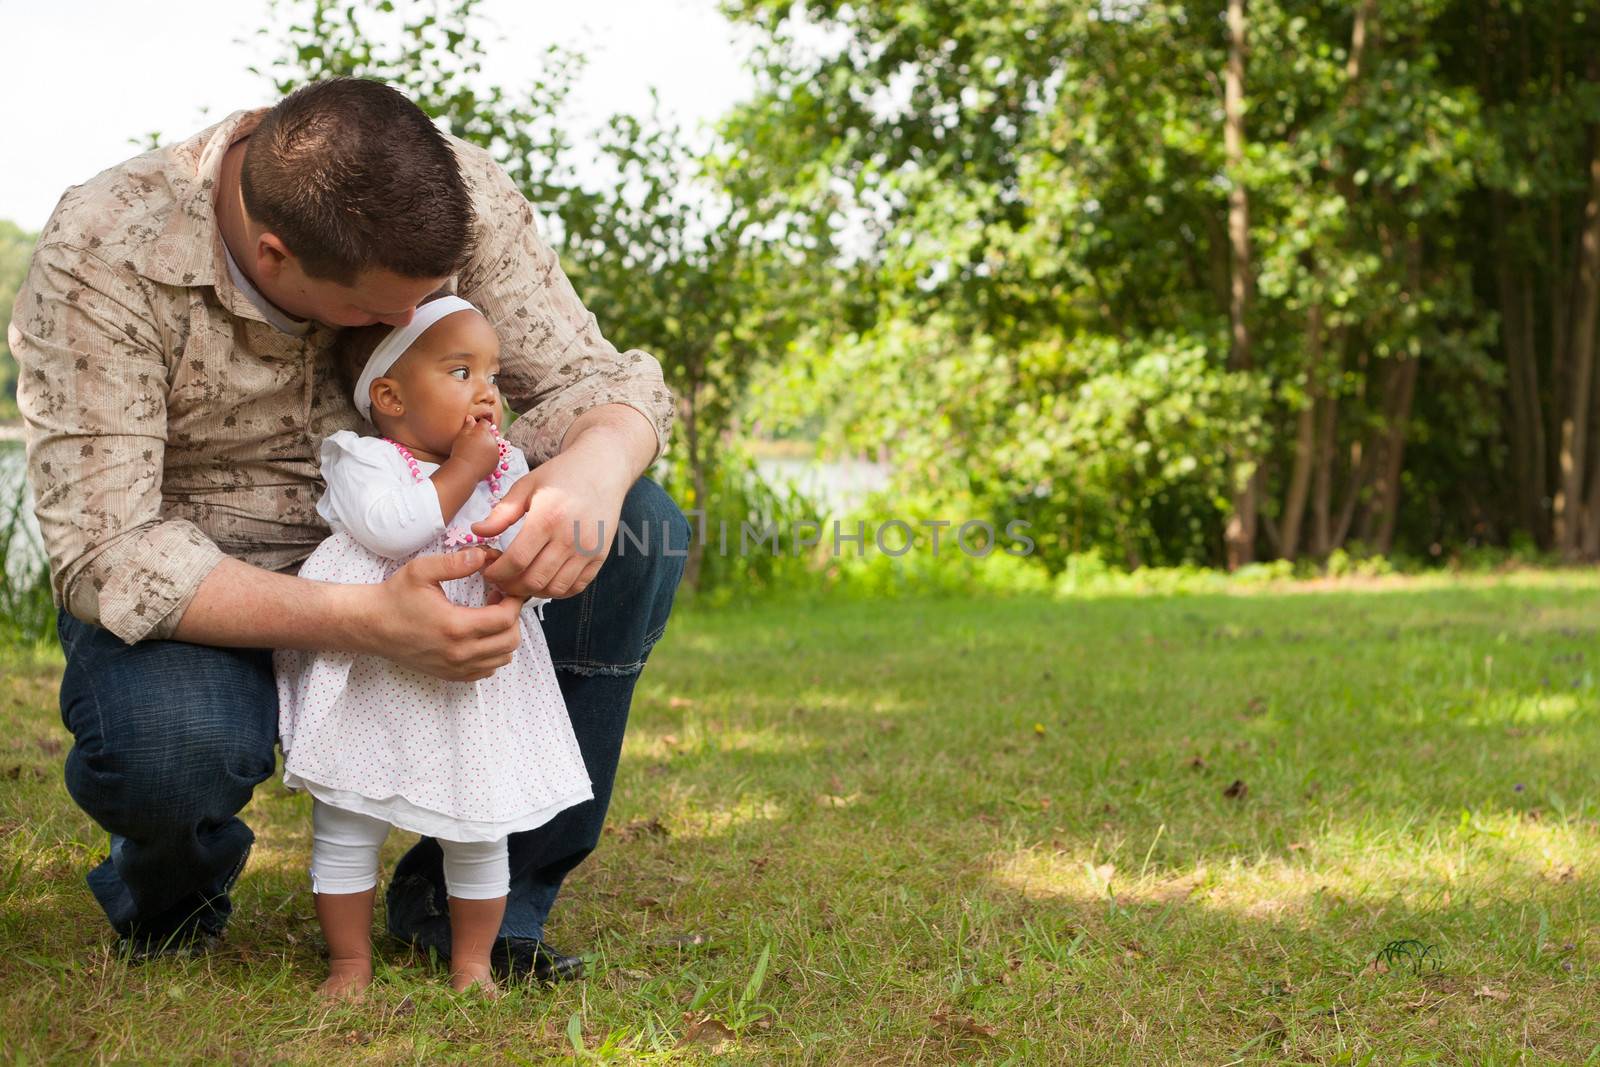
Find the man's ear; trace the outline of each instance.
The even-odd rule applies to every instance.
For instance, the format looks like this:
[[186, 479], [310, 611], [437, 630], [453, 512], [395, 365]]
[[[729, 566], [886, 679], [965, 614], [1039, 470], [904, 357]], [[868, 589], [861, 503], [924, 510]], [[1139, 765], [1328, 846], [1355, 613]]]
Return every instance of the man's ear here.
[[382, 414], [393, 418], [404, 414], [404, 402], [399, 390], [399, 383], [395, 378], [381, 377], [374, 380], [369, 389], [369, 401], [374, 414]]
[[278, 279], [289, 262], [293, 258], [287, 247], [277, 235], [269, 231], [264, 231], [258, 237], [255, 245], [256, 269], [261, 276], [273, 281]]

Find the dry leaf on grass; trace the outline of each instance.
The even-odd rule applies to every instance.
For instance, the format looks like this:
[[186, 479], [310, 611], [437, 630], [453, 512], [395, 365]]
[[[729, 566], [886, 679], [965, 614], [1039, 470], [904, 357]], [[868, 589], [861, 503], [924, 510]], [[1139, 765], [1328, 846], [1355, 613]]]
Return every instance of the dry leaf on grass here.
[[705, 1044], [714, 1049], [736, 1037], [735, 1032], [719, 1020], [708, 1016], [700, 1016], [692, 1012], [684, 1012], [685, 1029], [679, 1041], [679, 1047], [691, 1044]]
[[998, 1028], [980, 1023], [970, 1016], [959, 1016], [944, 1012], [937, 1012], [930, 1015], [930, 1020], [937, 1026], [955, 1033], [976, 1037], [991, 1038], [998, 1036]]
[[711, 939], [705, 934], [696, 932], [677, 935], [656, 942], [656, 947], [666, 949], [675, 949], [680, 950], [706, 946], [711, 943]]
[[1242, 779], [1235, 779], [1230, 785], [1223, 790], [1223, 796], [1229, 799], [1239, 800], [1245, 798], [1248, 793], [1248, 786], [1244, 783]]
[[670, 836], [670, 832], [657, 816], [647, 819], [634, 820], [617, 827], [606, 827], [606, 831], [611, 833], [624, 842], [629, 842], [642, 837], [653, 836], [665, 837]]
[[674, 696], [669, 698], [668, 705], [670, 709], [681, 709], [693, 707], [696, 703], [693, 699], [679, 696]]
[[1486, 985], [1474, 991], [1473, 998], [1492, 1000], [1498, 1002], [1504, 1002], [1510, 999], [1510, 994], [1504, 990]]
[[1150, 895], [1153, 900], [1165, 903], [1172, 903], [1185, 901], [1203, 885], [1206, 879], [1206, 870], [1202, 868], [1190, 874], [1156, 886]]
[[817, 805], [827, 808], [847, 808], [860, 801], [861, 795], [858, 791], [844, 796], [832, 794], [819, 794], [816, 798]]

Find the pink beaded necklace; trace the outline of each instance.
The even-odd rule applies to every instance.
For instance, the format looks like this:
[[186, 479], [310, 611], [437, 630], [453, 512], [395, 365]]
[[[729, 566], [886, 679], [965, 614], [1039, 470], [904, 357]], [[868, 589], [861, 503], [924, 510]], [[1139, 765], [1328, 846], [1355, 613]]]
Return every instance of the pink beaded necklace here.
[[[498, 502], [504, 494], [503, 477], [509, 470], [509, 444], [495, 429], [498, 457], [495, 466], [484, 480], [489, 488], [492, 501]], [[447, 528], [446, 544], [452, 546], [463, 546], [485, 543], [485, 539], [478, 536], [466, 528], [452, 526]], [[407, 447], [394, 439], [385, 436], [383, 439], [395, 447], [406, 463], [415, 480], [419, 483], [426, 480], [420, 469], [419, 462]]]

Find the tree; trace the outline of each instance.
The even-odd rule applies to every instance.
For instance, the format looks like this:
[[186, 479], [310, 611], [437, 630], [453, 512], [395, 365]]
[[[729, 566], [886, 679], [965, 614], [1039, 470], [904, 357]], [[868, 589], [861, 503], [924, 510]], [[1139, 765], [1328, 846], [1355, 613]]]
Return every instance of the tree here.
[[[1227, 225], [1230, 257], [1230, 350], [1227, 364], [1231, 370], [1247, 372], [1253, 368], [1248, 318], [1254, 285], [1250, 253], [1249, 222], [1249, 199], [1245, 175], [1245, 72], [1248, 30], [1244, 0], [1229, 0], [1227, 16], [1228, 42], [1225, 75], [1225, 150], [1229, 181]], [[1231, 570], [1254, 560], [1260, 475], [1253, 457], [1244, 457], [1225, 533], [1228, 566]]]
[[[1529, 468], [1541, 446], [1500, 414], [1506, 370], [1484, 286], [1496, 263], [1479, 231], [1479, 200], [1518, 151], [1480, 82], [1490, 39], [1478, 37], [1480, 6], [1436, 0], [1287, 3], [1269, 0], [1213, 6], [1066, 0], [951, 5], [915, 0], [890, 6], [746, 0], [733, 8], [763, 39], [764, 92], [741, 113], [770, 116], [784, 131], [761, 142], [750, 165], [829, 233], [843, 267], [862, 280], [811, 342], [812, 377], [839, 385], [815, 406], [848, 440], [893, 442], [907, 485], [929, 488], [927, 456], [942, 453], [948, 477], [931, 492], [975, 494], [999, 512], [1039, 506], [1052, 530], [1040, 541], [1048, 559], [1096, 546], [1130, 561], [1240, 562], [1253, 555], [1325, 556], [1338, 548], [1424, 553], [1512, 535], [1506, 439]], [[1536, 18], [1509, 1], [1492, 19], [1533, 22], [1532, 65], [1549, 52], [1545, 33], [1587, 42], [1591, 22], [1569, 9], [1542, 7]], [[1173, 341], [1195, 360], [1182, 405], [1129, 381]], [[1560, 103], [1530, 129], [1570, 155], [1570, 113], [1588, 106], [1567, 82], [1553, 92], [1547, 68], [1524, 95]], [[1521, 362], [1517, 404], [1577, 412], [1583, 389], [1544, 388]], [[842, 395], [860, 376], [862, 348], [879, 350], [880, 381], [901, 386], [876, 405]], [[1120, 389], [1124, 413], [1086, 436], [1079, 410]], [[1524, 514], [1549, 507], [1530, 489]], [[946, 386], [939, 397], [920, 395], [929, 379]], [[1582, 368], [1565, 355], [1561, 383]]]

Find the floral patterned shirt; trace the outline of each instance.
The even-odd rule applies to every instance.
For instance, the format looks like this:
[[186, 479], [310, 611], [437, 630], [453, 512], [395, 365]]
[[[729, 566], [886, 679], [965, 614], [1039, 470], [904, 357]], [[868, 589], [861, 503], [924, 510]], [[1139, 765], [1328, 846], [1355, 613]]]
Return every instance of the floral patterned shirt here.
[[[57, 603], [80, 619], [99, 624], [127, 642], [170, 636], [202, 581], [225, 554], [274, 571], [294, 568], [329, 532], [318, 513], [320, 443], [335, 431], [365, 426], [336, 378], [329, 348], [337, 330], [317, 323], [297, 336], [273, 325], [230, 276], [212, 196], [226, 149], [253, 129], [263, 112], [238, 112], [189, 140], [136, 157], [66, 191], [40, 236], [26, 280], [16, 297], [9, 341], [20, 367], [18, 399], [26, 425], [29, 470]], [[669, 431], [673, 403], [656, 359], [641, 351], [618, 352], [602, 335], [535, 226], [532, 210], [499, 166], [480, 148], [453, 141], [477, 214], [476, 251], [454, 285], [494, 326], [502, 342], [501, 392], [520, 415], [506, 433], [535, 466], [558, 453], [566, 430], [580, 414], [606, 403], [631, 405], [653, 423], [659, 456]]]

